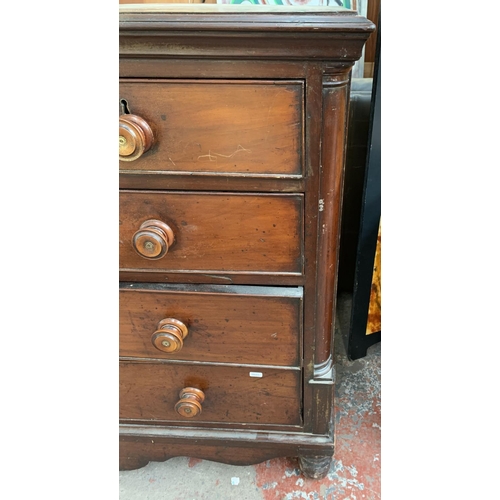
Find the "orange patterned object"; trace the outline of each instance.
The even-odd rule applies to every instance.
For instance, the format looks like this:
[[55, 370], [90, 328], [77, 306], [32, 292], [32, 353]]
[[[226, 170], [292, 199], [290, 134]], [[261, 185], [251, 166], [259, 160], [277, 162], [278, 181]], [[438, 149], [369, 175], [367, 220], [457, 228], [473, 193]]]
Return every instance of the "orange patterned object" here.
[[381, 331], [381, 229], [379, 224], [376, 252], [375, 256], [370, 298], [366, 334], [369, 335]]

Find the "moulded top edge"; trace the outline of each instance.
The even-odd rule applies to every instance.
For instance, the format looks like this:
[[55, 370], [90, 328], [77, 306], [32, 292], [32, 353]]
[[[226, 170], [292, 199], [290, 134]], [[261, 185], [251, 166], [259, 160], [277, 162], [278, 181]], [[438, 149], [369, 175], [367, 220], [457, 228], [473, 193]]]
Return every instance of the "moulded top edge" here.
[[325, 31], [338, 30], [372, 32], [376, 26], [370, 21], [356, 12], [342, 7], [333, 7], [306, 6], [302, 7], [254, 5], [250, 6], [226, 4], [120, 4], [119, 17], [121, 30], [129, 30], [140, 29], [148, 30], [157, 29], [172, 29], [179, 30], [192, 29], [205, 31], [212, 30], [247, 31], [270, 30], [306, 30], [310, 29]]

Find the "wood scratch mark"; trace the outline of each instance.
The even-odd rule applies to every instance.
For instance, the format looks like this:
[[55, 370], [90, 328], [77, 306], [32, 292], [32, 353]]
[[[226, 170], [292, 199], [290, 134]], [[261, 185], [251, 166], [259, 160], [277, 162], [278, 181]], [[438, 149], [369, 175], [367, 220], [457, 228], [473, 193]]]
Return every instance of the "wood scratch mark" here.
[[226, 155], [214, 152], [213, 154], [211, 150], [210, 149], [208, 154], [198, 156], [198, 160], [202, 158], [208, 158], [210, 162], [214, 161], [217, 162], [218, 158], [218, 157], [225, 158], [231, 158], [240, 152], [246, 152], [251, 153], [251, 150], [247, 149], [240, 145], [238, 145], [236, 150], [231, 154], [230, 155]]
[[169, 161], [173, 164], [174, 167], [176, 167], [176, 165], [174, 161], [169, 157], [168, 156]]
[[130, 321], [131, 329], [131, 333], [137, 334], [137, 329], [135, 324], [133, 315], [132, 315], [131, 311], [128, 311], [129, 323]]

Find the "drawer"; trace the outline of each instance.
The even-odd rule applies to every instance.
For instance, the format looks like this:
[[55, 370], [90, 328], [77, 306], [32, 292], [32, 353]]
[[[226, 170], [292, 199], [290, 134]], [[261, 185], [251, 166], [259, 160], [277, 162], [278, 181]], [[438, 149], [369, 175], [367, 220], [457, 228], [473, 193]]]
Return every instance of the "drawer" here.
[[[303, 169], [303, 108], [304, 94], [302, 81], [245, 81], [201, 80], [169, 81], [162, 80], [134, 81], [121, 80], [120, 85], [120, 101], [126, 101], [129, 112], [144, 119], [150, 127], [154, 137], [154, 142], [150, 149], [134, 161], [120, 161], [120, 169], [125, 170], [225, 174], [301, 176]], [[123, 139], [127, 134], [120, 134]]]
[[[273, 273], [303, 273], [303, 194], [233, 194], [223, 193], [120, 191], [120, 269], [125, 270], [155, 270], [167, 272], [205, 271]], [[166, 237], [165, 223], [171, 230], [171, 235]], [[160, 225], [148, 221], [160, 221]]]
[[[300, 392], [300, 371], [288, 369], [253, 368], [233, 366], [195, 366], [182, 363], [175, 364], [161, 363], [136, 363], [128, 362], [120, 362], [120, 419], [125, 420], [137, 420], [155, 423], [159, 421], [173, 421], [229, 423], [249, 423], [287, 425], [301, 425]], [[188, 418], [177, 413], [176, 406], [180, 399], [180, 390], [190, 387], [203, 391], [204, 399], [201, 403], [202, 411], [198, 415]]]
[[256, 287], [203, 285], [199, 286], [150, 284], [122, 284], [120, 292], [120, 356], [128, 357], [191, 360], [287, 366], [298, 366], [300, 357], [300, 341], [302, 329], [302, 288]]

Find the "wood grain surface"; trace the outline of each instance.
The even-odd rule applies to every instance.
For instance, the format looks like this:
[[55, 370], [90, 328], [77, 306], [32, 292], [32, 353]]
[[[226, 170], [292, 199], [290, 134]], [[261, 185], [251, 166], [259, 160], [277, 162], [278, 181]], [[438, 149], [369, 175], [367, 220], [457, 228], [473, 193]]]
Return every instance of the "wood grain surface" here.
[[[120, 269], [149, 269], [175, 271], [188, 270], [245, 271], [266, 272], [302, 272], [303, 195], [240, 194], [219, 193], [120, 191]], [[168, 224], [174, 231], [175, 241], [163, 259], [151, 261], [138, 255], [131, 244], [133, 235], [144, 221], [149, 219], [158, 219]]]
[[[120, 418], [154, 423], [183, 420], [174, 409], [179, 399], [179, 392], [186, 387], [192, 387], [202, 390], [205, 395], [202, 413], [189, 421], [260, 423], [295, 425], [301, 424], [300, 385], [300, 370], [262, 368], [258, 370], [246, 367], [230, 366], [192, 366], [188, 364], [140, 363], [121, 361], [120, 366]], [[261, 376], [251, 376], [257, 372]]]
[[257, 174], [301, 175], [302, 171], [303, 101], [303, 85], [300, 81], [294, 82], [225, 81], [217, 80], [186, 80], [179, 83], [172, 81], [120, 81], [120, 100], [126, 99], [130, 112], [143, 117], [155, 132], [155, 145], [140, 158], [132, 162], [119, 162], [123, 170], [191, 172], [211, 172]]
[[[298, 293], [295, 297], [263, 295], [258, 292], [242, 293], [190, 292], [188, 285], [185, 292], [165, 288], [159, 290], [143, 289], [138, 285], [131, 289], [124, 288], [120, 290], [120, 355], [128, 357], [192, 360], [287, 366], [299, 366], [300, 344], [302, 329], [302, 298]], [[153, 346], [151, 338], [159, 321], [170, 317], [176, 318], [187, 326], [189, 332], [180, 351], [173, 353], [163, 353]], [[237, 289], [251, 289], [256, 287], [232, 287]]]

